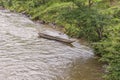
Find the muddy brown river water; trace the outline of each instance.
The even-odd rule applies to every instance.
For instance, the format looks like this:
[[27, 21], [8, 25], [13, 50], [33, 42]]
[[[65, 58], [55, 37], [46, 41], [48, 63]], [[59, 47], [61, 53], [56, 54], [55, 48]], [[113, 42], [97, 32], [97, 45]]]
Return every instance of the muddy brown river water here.
[[37, 29], [40, 28], [40, 30], [48, 29], [39, 24], [36, 24], [29, 19], [23, 15], [10, 12], [6, 10], [0, 10], [0, 80], [103, 80], [101, 79], [102, 71], [102, 66], [97, 60], [94, 56], [92, 49], [77, 42], [73, 42], [74, 47], [69, 46], [65, 44], [52, 40], [42, 39], [44, 38], [38, 38]]

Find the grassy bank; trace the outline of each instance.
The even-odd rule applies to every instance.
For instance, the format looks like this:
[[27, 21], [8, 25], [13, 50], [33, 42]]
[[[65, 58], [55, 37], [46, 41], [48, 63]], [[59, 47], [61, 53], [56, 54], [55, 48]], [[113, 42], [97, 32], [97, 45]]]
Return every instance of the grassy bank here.
[[27, 1], [21, 0], [0, 0], [0, 5], [5, 7], [7, 9], [11, 9], [9, 10], [14, 11], [24, 13], [31, 17], [31, 19], [35, 20], [39, 20], [43, 21], [47, 23], [53, 23], [59, 26], [63, 26], [67, 34], [73, 37], [82, 38], [83, 38], [89, 41], [94, 49], [94, 50], [96, 54], [102, 58], [99, 60], [106, 62], [107, 64], [107, 72], [105, 76], [104, 76], [106, 80], [120, 80], [120, 5], [120, 1], [114, 0], [70, 0], [25, 0]]

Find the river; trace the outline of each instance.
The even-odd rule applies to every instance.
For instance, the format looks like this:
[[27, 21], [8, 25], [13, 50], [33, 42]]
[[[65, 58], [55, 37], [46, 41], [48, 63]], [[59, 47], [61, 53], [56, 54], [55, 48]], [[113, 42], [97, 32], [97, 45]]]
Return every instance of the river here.
[[73, 42], [74, 47], [52, 40], [42, 39], [44, 38], [38, 38], [37, 29], [39, 28], [42, 30], [46, 29], [50, 30], [47, 28], [43, 27], [43, 25], [34, 23], [30, 19], [25, 16], [21, 14], [15, 13], [10, 12], [6, 10], [0, 10], [0, 80], [102, 80], [101, 75], [102, 77], [102, 65], [98, 62], [93, 53], [92, 49], [77, 42]]

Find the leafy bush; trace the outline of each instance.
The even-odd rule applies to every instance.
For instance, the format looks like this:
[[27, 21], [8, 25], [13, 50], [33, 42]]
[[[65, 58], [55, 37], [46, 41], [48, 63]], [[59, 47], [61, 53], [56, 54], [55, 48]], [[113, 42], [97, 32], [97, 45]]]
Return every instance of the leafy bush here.
[[95, 44], [94, 45], [95, 52], [100, 56], [102, 56], [101, 60], [108, 63], [108, 65], [107, 70], [109, 71], [105, 77], [107, 80], [120, 80], [120, 24], [117, 25], [113, 27], [113, 25], [111, 28], [111, 25], [107, 31], [106, 29], [107, 33], [107, 38], [103, 40], [102, 41]]

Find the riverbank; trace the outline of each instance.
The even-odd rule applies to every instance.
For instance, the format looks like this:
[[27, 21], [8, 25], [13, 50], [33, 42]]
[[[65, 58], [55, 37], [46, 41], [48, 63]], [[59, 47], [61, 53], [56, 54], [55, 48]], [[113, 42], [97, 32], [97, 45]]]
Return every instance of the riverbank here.
[[107, 72], [107, 76], [104, 77], [108, 80], [119, 80], [120, 78], [120, 71], [119, 73], [120, 67], [120, 53], [120, 31], [119, 33], [120, 27], [120, 23], [119, 25], [120, 19], [119, 13], [120, 11], [119, 6], [119, 2], [113, 5], [108, 3], [110, 2], [108, 1], [93, 2], [93, 4], [86, 4], [86, 2], [85, 1], [81, 2], [73, 1], [61, 1], [63, 0], [52, 2], [52, 0], [46, 1], [23, 1], [13, 0], [9, 2], [4, 2], [5, 0], [1, 3], [5, 6], [5, 8], [12, 10], [11, 11], [21, 12], [27, 14], [31, 19], [40, 21], [42, 23], [51, 23], [56, 25], [57, 23], [57, 26], [61, 26], [65, 27], [63, 28], [66, 33], [72, 37], [83, 38], [90, 42], [94, 50], [95, 54], [100, 56], [101, 58], [100, 60], [108, 63]]

